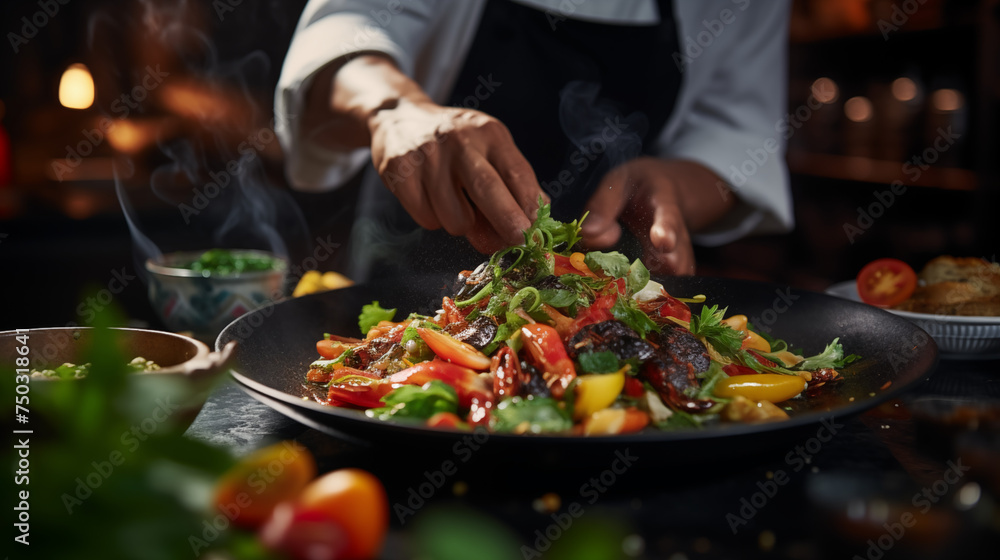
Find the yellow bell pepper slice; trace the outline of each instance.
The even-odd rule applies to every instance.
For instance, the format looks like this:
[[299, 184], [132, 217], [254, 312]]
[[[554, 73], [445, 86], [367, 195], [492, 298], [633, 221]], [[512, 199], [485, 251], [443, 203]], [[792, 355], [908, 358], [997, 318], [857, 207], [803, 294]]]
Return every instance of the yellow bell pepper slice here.
[[614, 373], [604, 374], [591, 374], [578, 376], [575, 390], [576, 398], [574, 406], [574, 418], [580, 419], [588, 416], [613, 404], [625, 386], [625, 376], [630, 366], [626, 366]]
[[756, 402], [767, 401], [774, 403], [785, 401], [799, 394], [806, 388], [807, 384], [805, 380], [798, 376], [775, 374], [753, 374], [733, 376], [719, 381], [714, 388], [714, 395], [725, 398], [732, 398], [741, 396]]

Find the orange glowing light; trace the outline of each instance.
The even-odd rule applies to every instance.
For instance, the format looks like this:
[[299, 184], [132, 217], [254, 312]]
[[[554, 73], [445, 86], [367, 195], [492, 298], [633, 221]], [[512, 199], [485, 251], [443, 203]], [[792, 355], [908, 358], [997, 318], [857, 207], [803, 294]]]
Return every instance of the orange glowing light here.
[[964, 100], [962, 94], [958, 91], [954, 89], [938, 89], [932, 95], [932, 104], [936, 110], [943, 112], [951, 112], [956, 111], [964, 106]]
[[814, 98], [821, 103], [828, 104], [835, 102], [839, 95], [837, 84], [831, 79], [827, 77], [822, 77], [815, 80], [812, 84], [810, 89]]
[[893, 81], [891, 88], [892, 94], [896, 99], [902, 102], [907, 102], [916, 98], [918, 92], [916, 84], [910, 78], [904, 77], [900, 77]]
[[93, 78], [89, 70], [85, 65], [77, 63], [69, 66], [61, 76], [58, 93], [60, 104], [67, 108], [78, 109], [86, 109], [92, 106], [95, 96], [95, 88]]
[[868, 122], [873, 117], [873, 107], [871, 102], [868, 98], [861, 96], [857, 96], [849, 99], [845, 102], [844, 109], [845, 116], [851, 121], [859, 123]]
[[146, 144], [146, 131], [129, 120], [123, 119], [116, 122], [114, 126], [108, 130], [107, 136], [110, 144], [115, 150], [125, 153], [133, 153], [137, 151]]

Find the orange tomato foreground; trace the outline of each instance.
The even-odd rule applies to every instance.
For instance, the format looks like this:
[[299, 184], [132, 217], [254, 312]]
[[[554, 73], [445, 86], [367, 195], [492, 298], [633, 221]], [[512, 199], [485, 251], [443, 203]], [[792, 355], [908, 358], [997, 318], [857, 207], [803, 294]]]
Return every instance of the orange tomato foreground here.
[[346, 560], [366, 560], [376, 557], [381, 548], [388, 524], [388, 504], [384, 487], [376, 477], [364, 470], [349, 468], [330, 472], [315, 480], [303, 490], [296, 504], [302, 508], [323, 512], [343, 528], [348, 540], [342, 557]]
[[316, 475], [316, 466], [311, 453], [305, 448], [293, 442], [284, 442], [258, 450], [241, 461], [224, 475], [217, 483], [214, 498], [215, 508], [230, 519], [233, 524], [246, 528], [257, 528], [267, 520], [276, 505], [298, 495]]

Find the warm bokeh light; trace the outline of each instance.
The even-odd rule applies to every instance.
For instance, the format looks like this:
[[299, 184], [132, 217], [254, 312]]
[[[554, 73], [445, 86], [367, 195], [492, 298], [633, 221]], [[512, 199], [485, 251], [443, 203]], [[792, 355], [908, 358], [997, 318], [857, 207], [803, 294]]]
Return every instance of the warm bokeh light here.
[[857, 96], [849, 99], [845, 102], [844, 109], [845, 116], [851, 121], [860, 123], [867, 122], [873, 117], [873, 107], [871, 102], [868, 98], [861, 96]]
[[910, 78], [904, 77], [900, 77], [893, 81], [891, 91], [892, 89], [892, 94], [898, 101], [907, 102], [913, 100], [917, 95], [917, 86]]
[[147, 132], [135, 124], [131, 121], [125, 119], [121, 119], [108, 131], [107, 135], [109, 142], [114, 149], [120, 152], [127, 153], [133, 153], [137, 151], [146, 144]]
[[86, 66], [80, 63], [71, 65], [67, 68], [60, 79], [58, 95], [60, 104], [67, 108], [80, 109], [87, 109], [93, 104], [95, 96], [94, 82], [90, 72]]
[[826, 104], [833, 103], [837, 99], [839, 94], [837, 84], [831, 79], [827, 77], [822, 77], [815, 80], [811, 86], [811, 92], [814, 98], [822, 103]]
[[944, 112], [951, 112], [960, 109], [964, 104], [964, 100], [961, 93], [954, 89], [938, 89], [932, 95], [932, 105], [936, 110]]

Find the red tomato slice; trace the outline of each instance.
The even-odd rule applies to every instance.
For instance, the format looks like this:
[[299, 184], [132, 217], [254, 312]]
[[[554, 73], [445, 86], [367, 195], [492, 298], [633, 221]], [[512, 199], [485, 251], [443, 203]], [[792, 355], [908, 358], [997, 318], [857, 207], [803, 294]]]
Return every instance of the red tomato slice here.
[[881, 307], [890, 307], [898, 304], [909, 298], [917, 287], [917, 276], [913, 269], [904, 262], [897, 259], [883, 258], [871, 262], [862, 269], [857, 278], [857, 287], [860, 298], [866, 303]]
[[740, 364], [732, 363], [733, 364], [728, 364], [722, 368], [725, 373], [730, 376], [749, 375], [757, 374], [757, 372], [750, 368], [746, 366]]

